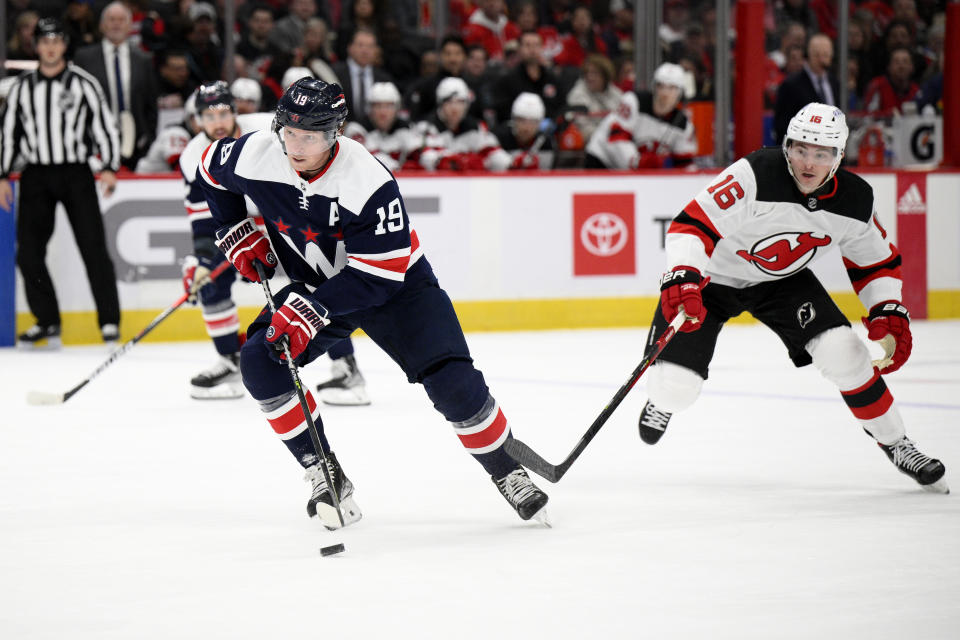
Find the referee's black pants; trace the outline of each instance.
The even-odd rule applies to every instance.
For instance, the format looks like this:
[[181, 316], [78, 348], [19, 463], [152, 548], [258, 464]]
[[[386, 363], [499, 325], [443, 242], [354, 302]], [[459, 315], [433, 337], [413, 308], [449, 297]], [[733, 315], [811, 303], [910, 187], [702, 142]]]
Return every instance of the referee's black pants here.
[[56, 166], [28, 165], [21, 175], [17, 228], [17, 262], [21, 272], [28, 306], [41, 326], [60, 324], [60, 312], [53, 284], [45, 262], [47, 245], [54, 231], [56, 202], [63, 203], [81, 256], [84, 263], [98, 313], [98, 322], [101, 327], [106, 324], [119, 324], [120, 310], [114, 265], [107, 251], [104, 228], [92, 172], [86, 164], [69, 164]]

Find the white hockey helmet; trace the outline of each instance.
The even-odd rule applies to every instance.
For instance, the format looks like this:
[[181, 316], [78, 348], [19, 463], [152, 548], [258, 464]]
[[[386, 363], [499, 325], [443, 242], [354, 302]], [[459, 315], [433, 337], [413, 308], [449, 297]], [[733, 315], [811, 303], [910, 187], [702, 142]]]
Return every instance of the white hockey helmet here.
[[196, 100], [197, 94], [197, 90], [194, 90], [187, 98], [184, 104], [184, 108], [185, 116], [194, 117], [197, 115]]
[[844, 154], [849, 131], [846, 122], [844, 113], [836, 107], [820, 103], [810, 103], [805, 106], [790, 120], [782, 143], [782, 147], [790, 174], [796, 180], [789, 160], [788, 149], [792, 141], [808, 143], [833, 148], [835, 152], [833, 165], [824, 182], [829, 181], [837, 171]]
[[398, 107], [401, 105], [401, 96], [396, 86], [391, 82], [377, 82], [372, 85], [367, 98], [368, 107], [375, 103], [391, 103]]
[[464, 80], [458, 77], [451, 76], [445, 78], [437, 85], [436, 94], [436, 101], [439, 106], [450, 99], [460, 99], [470, 103], [471, 96], [469, 88]]
[[230, 86], [230, 91], [235, 99], [252, 101], [259, 105], [262, 97], [262, 91], [258, 82], [250, 78], [236, 78]]
[[655, 70], [653, 78], [654, 83], [677, 87], [685, 91], [687, 86], [686, 72], [682, 66], [672, 63], [663, 63]]
[[540, 121], [545, 117], [545, 106], [543, 101], [539, 95], [531, 92], [521, 92], [514, 101], [511, 108], [511, 117]]
[[310, 69], [305, 67], [290, 67], [285, 72], [282, 79], [282, 85], [285, 90], [295, 83], [298, 80], [305, 77], [313, 78], [314, 75]]

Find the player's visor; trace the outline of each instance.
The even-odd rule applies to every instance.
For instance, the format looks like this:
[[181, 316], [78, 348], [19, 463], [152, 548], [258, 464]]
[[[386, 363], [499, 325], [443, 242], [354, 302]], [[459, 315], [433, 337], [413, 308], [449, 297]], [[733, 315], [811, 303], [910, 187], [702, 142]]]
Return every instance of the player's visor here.
[[218, 106], [206, 109], [199, 115], [201, 124], [204, 128], [225, 126], [232, 129], [235, 119], [235, 113], [226, 105], [216, 105]]
[[790, 159], [802, 164], [829, 167], [833, 165], [836, 160], [836, 149], [834, 148], [817, 145], [796, 144], [795, 142], [788, 147], [787, 154]]
[[336, 139], [336, 130], [317, 131], [296, 129], [284, 125], [278, 132], [279, 137], [288, 155], [301, 156], [309, 156], [323, 153], [332, 147]]

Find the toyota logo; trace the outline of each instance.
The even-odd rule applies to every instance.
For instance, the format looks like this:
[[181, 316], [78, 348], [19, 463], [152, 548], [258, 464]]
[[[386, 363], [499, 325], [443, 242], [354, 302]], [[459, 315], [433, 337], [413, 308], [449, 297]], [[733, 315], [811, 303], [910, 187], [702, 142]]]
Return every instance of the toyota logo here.
[[628, 227], [621, 217], [613, 213], [601, 212], [592, 215], [584, 222], [580, 230], [580, 239], [582, 244], [591, 254], [601, 257], [608, 257], [619, 253], [627, 243], [628, 237]]

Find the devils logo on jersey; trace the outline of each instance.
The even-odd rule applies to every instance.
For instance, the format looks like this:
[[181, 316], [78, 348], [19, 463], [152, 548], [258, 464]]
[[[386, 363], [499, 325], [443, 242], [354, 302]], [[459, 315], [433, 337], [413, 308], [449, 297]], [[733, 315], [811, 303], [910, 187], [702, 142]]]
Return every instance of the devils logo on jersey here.
[[811, 302], [808, 301], [803, 303], [797, 310], [797, 318], [801, 328], [806, 328], [808, 324], [814, 320], [816, 316], [816, 312]]
[[813, 258], [818, 248], [829, 245], [832, 239], [828, 234], [821, 238], [815, 236], [810, 232], [782, 232], [765, 238], [754, 244], [750, 251], [740, 249], [736, 252], [738, 256], [751, 263], [764, 273], [776, 276], [786, 276], [794, 274], [805, 267]]

